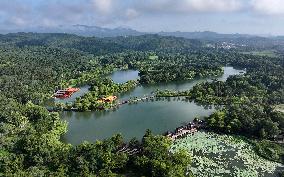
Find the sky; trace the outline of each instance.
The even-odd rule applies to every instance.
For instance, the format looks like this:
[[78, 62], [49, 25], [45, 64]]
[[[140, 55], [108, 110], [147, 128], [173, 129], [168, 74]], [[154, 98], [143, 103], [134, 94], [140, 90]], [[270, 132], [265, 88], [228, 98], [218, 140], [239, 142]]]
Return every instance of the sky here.
[[44, 29], [55, 28], [59, 26], [71, 26], [77, 24], [112, 28], [119, 27], [127, 27], [145, 32], [172, 31], [213, 31], [221, 33], [232, 33], [284, 35], [284, 0], [0, 0], [0, 30], [9, 31], [31, 29]]

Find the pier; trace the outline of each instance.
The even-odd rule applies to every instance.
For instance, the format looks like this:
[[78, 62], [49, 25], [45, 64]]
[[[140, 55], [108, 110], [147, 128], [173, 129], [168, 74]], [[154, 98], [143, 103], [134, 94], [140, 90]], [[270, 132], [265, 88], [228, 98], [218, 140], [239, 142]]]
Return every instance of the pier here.
[[173, 140], [173, 141], [177, 139], [182, 138], [188, 135], [195, 135], [193, 134], [199, 130], [197, 129], [203, 128], [205, 126], [205, 122], [201, 120], [197, 119], [196, 119], [192, 122], [190, 122], [184, 126], [179, 126], [181, 127], [176, 128], [174, 132], [169, 131], [165, 133], [165, 136], [168, 137]]

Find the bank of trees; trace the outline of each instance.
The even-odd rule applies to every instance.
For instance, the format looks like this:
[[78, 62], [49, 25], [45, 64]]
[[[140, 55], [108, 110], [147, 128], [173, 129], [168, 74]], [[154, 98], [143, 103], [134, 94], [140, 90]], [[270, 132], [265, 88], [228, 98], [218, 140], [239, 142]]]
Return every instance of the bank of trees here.
[[59, 169], [62, 164], [68, 151], [71, 146], [63, 143], [60, 140], [60, 136], [66, 132], [66, 123], [60, 120], [58, 113], [50, 113], [44, 108], [33, 104], [29, 102], [25, 104], [19, 104], [14, 100], [1, 95], [0, 103], [1, 101], [1, 111], [0, 115], [1, 119], [0, 130], [1, 134], [0, 139], [0, 172], [1, 176], [35, 176], [53, 173], [52, 169]]
[[221, 110], [217, 111], [208, 117], [206, 118], [207, 124], [209, 128], [216, 131], [230, 133], [239, 134], [250, 137], [265, 139], [273, 139], [279, 135], [283, 131], [283, 127], [284, 115], [280, 113], [272, 111], [269, 106], [253, 105], [248, 103], [243, 104], [233, 104]]
[[197, 52], [193, 52], [189, 54], [183, 53], [157, 53], [158, 58], [145, 62], [139, 67], [140, 73], [139, 72], [140, 79], [140, 83], [144, 84], [175, 81], [191, 80], [195, 78], [199, 78], [213, 76], [218, 76], [223, 73], [222, 66], [223, 62], [220, 55], [214, 55], [208, 51], [207, 52], [201, 53]]
[[273, 142], [267, 140], [264, 140], [260, 141], [252, 141], [252, 143], [254, 146], [255, 151], [260, 155], [265, 158], [270, 160], [279, 162], [280, 163], [284, 163], [284, 149], [283, 144], [281, 144]]

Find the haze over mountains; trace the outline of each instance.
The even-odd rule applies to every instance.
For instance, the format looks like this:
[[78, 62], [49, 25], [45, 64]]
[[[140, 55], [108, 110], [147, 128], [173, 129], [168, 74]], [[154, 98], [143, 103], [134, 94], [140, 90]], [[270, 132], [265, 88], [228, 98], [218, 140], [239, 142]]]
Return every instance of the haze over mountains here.
[[[103, 27], [83, 25], [77, 24], [78, 25], [66, 26], [61, 26], [49, 28], [24, 29], [14, 30], [9, 32], [27, 32], [48, 33], [62, 33], [75, 34], [77, 35], [91, 37], [89, 36], [101, 37], [105, 37], [128, 36], [136, 36], [146, 34], [158, 34], [164, 36], [169, 36], [182, 37], [190, 39], [214, 39], [214, 40], [226, 38], [226, 39], [247, 38], [253, 37], [257, 37], [257, 35], [239, 34], [238, 33], [234, 34], [222, 34], [214, 32], [209, 31], [197, 32], [183, 32], [179, 31], [171, 32], [142, 32], [129, 28], [121, 27], [110, 29], [112, 28], [103, 28]], [[4, 31], [0, 31], [2, 33], [8, 33], [8, 32]]]

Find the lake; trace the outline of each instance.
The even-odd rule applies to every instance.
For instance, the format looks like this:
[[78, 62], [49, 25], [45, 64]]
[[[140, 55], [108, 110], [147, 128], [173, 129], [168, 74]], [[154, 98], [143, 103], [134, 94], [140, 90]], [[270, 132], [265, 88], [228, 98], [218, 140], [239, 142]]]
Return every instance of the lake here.
[[[62, 112], [62, 119], [68, 121], [68, 132], [63, 136], [64, 141], [75, 145], [79, 144], [85, 140], [92, 142], [96, 140], [101, 140], [109, 137], [117, 133], [121, 133], [127, 142], [134, 137], [141, 139], [147, 129], [149, 129], [155, 134], [161, 134], [169, 130], [173, 130], [184, 123], [192, 121], [196, 117], [202, 117], [210, 115], [215, 109], [207, 109], [192, 102], [188, 102], [173, 98], [171, 99], [164, 99], [155, 101], [139, 102], [138, 104], [124, 105], [120, 106], [119, 109], [115, 110], [91, 112]], [[131, 97], [149, 95], [158, 89], [188, 90], [198, 83], [214, 79], [212, 78], [205, 79], [196, 79], [191, 81], [181, 82], [175, 82], [142, 86], [137, 87], [129, 92], [119, 95], [119, 100], [125, 100]], [[129, 80], [138, 78], [138, 72], [133, 70], [129, 70], [127, 71], [117, 71], [110, 75], [114, 82], [121, 83]], [[216, 79], [225, 81], [230, 75], [242, 74], [243, 70], [238, 70], [231, 67], [224, 67], [224, 74]], [[84, 87], [84, 91], [77, 93], [80, 95], [87, 91], [87, 87]], [[71, 98], [63, 101], [71, 101], [75, 99], [75, 96]]]

